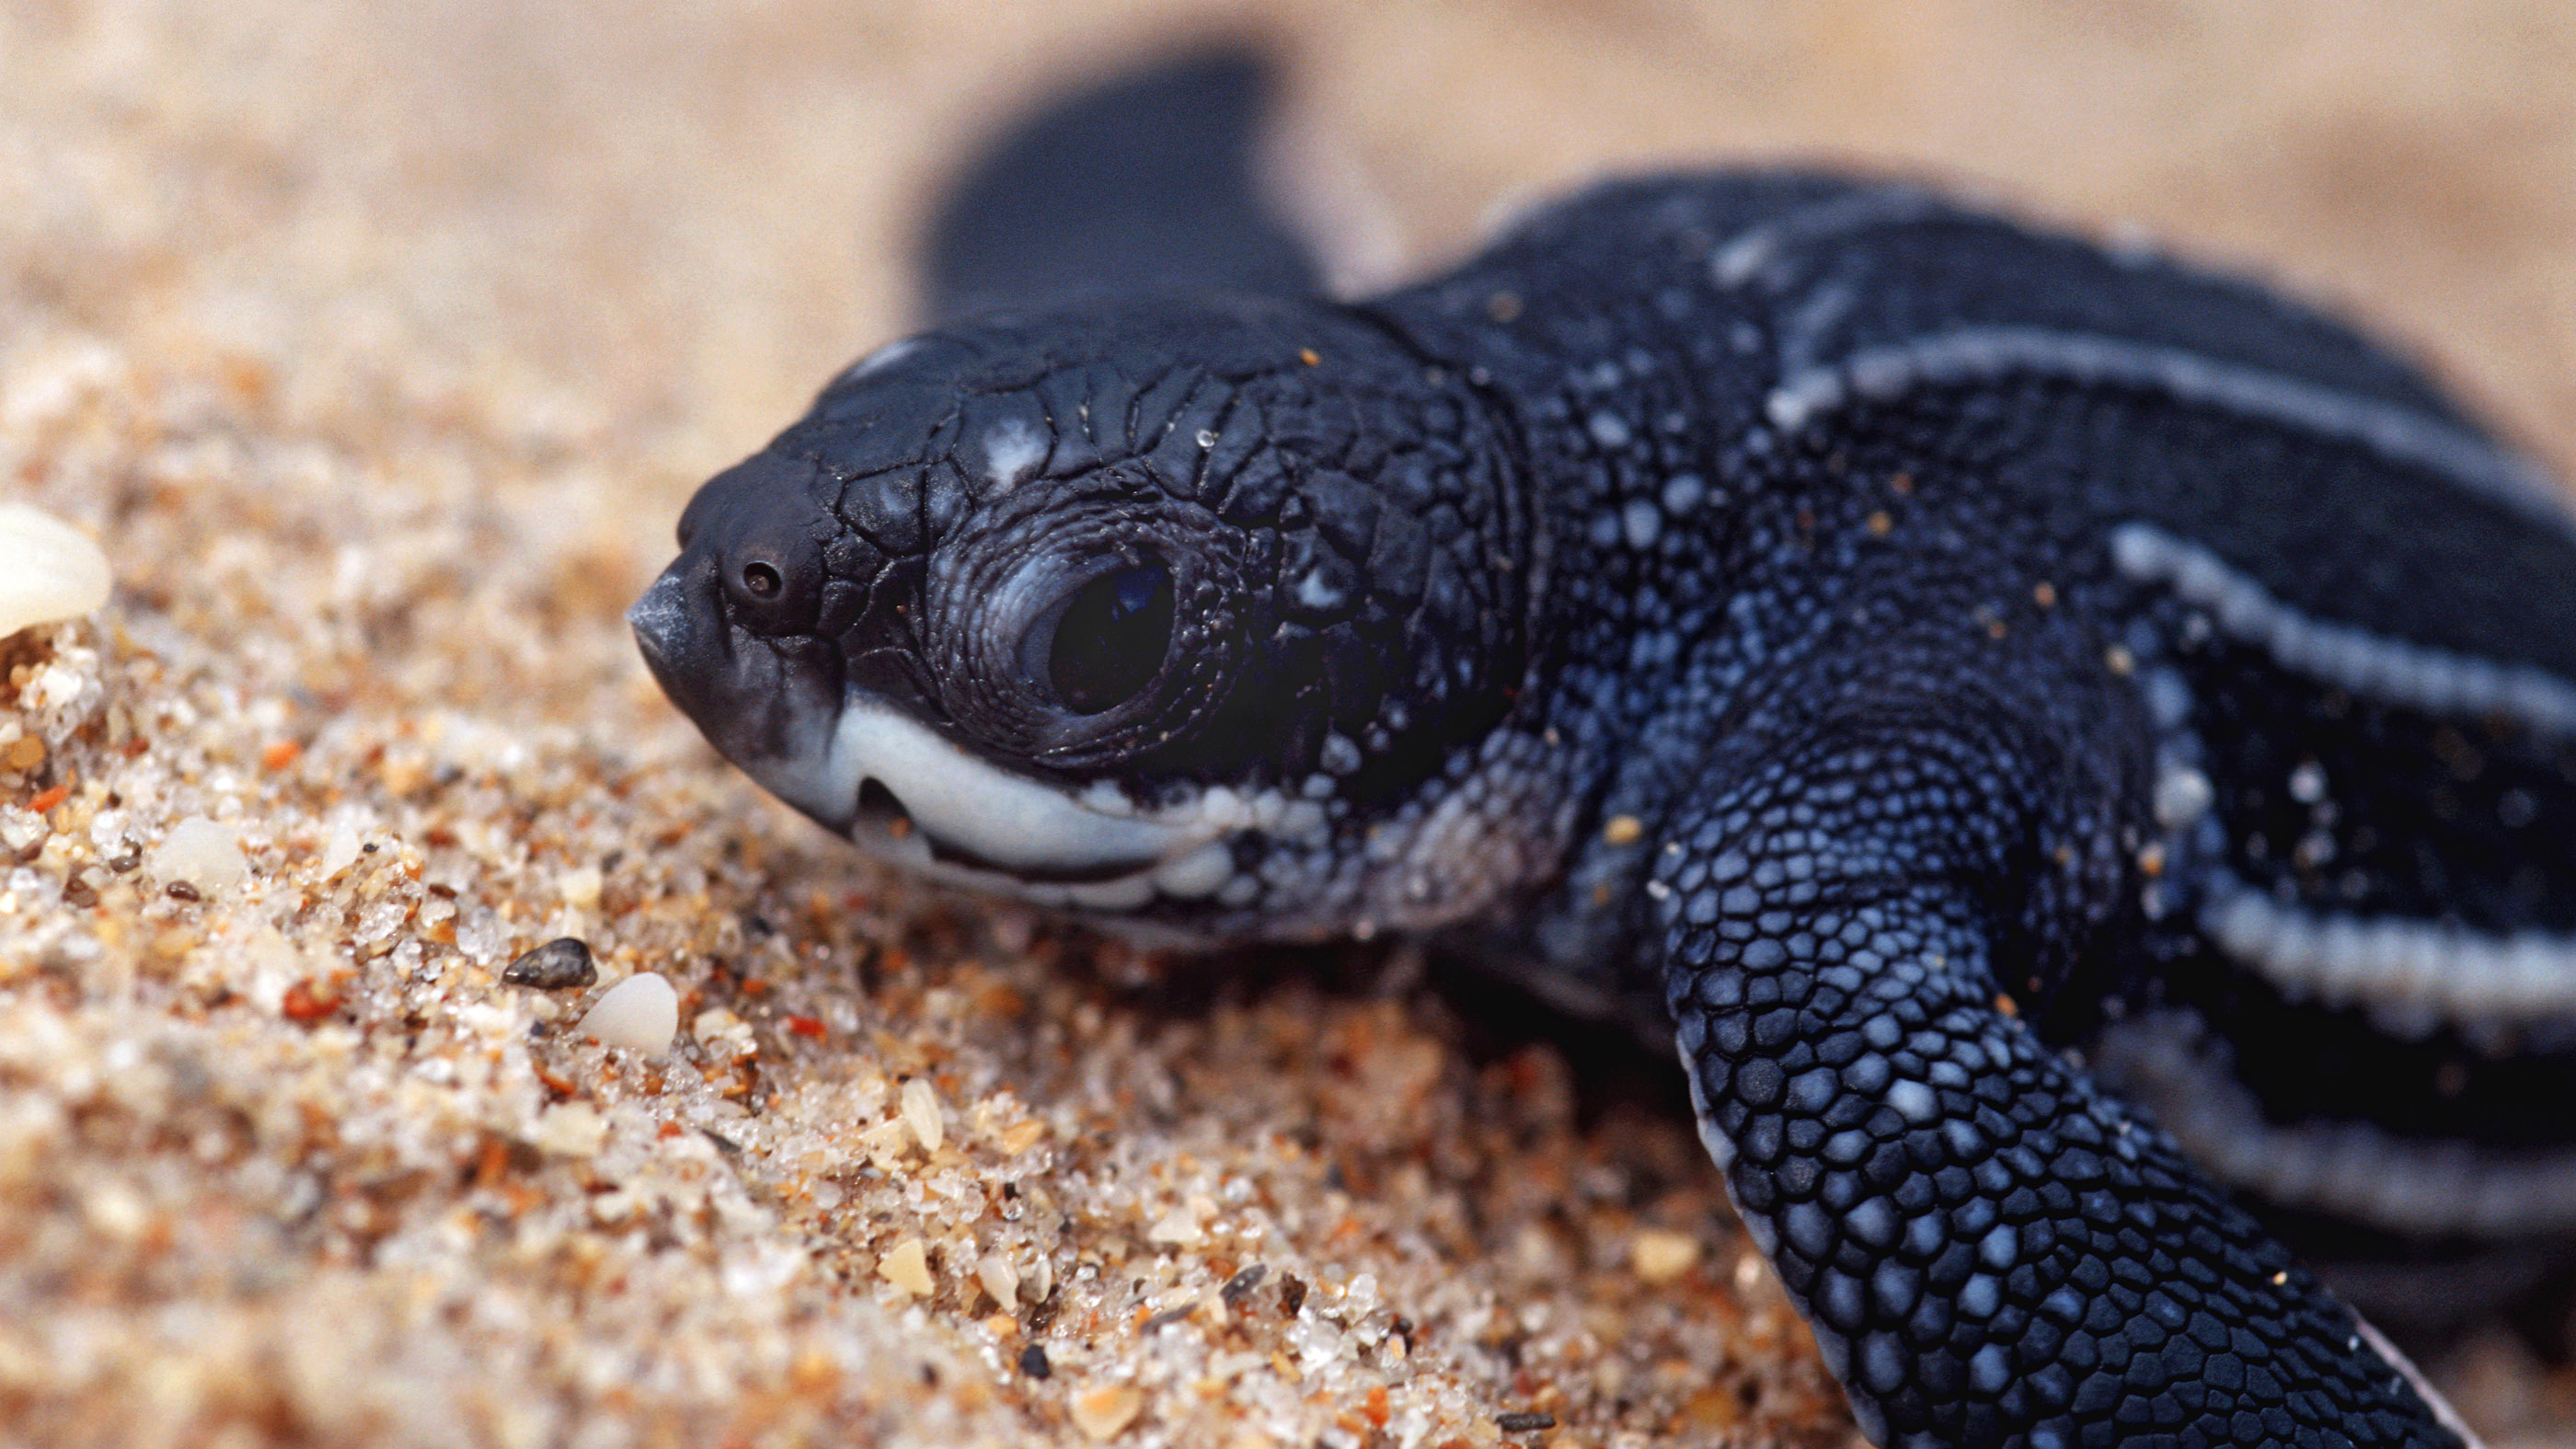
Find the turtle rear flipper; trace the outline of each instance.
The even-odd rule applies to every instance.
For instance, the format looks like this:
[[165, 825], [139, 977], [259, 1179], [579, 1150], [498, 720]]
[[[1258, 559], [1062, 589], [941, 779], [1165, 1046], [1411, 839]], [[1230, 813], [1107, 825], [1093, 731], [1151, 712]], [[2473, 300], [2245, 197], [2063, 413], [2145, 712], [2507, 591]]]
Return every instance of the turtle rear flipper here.
[[1309, 295], [1321, 289], [1319, 264], [1262, 197], [1255, 158], [1275, 79], [1267, 59], [1250, 47], [1230, 45], [1183, 54], [1051, 103], [1006, 130], [959, 172], [925, 234], [923, 311], [935, 322], [1005, 307], [1024, 308], [1104, 294], [1217, 290]]

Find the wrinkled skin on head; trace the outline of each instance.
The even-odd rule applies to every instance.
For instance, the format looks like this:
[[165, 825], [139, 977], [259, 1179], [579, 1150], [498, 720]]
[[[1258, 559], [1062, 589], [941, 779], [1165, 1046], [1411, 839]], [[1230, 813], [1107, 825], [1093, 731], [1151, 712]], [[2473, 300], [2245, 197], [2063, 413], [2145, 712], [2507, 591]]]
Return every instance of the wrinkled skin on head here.
[[[1534, 842], [1490, 840], [1516, 813], [1492, 800], [1463, 819], [1449, 794], [1493, 763], [1473, 753], [1505, 718], [1527, 670], [1541, 559], [1503, 425], [1470, 385], [1361, 316], [1320, 302], [1146, 302], [976, 323], [894, 344], [851, 368], [769, 447], [705, 484], [680, 521], [681, 555], [629, 614], [656, 678], [726, 757], [824, 826], [935, 875], [1200, 938], [1322, 934], [1453, 918], [1527, 870], [1474, 857], [1485, 843], [1527, 857]], [[1488, 882], [1452, 890], [1416, 872], [1401, 901], [1387, 896], [1385, 862], [1430, 835]], [[1360, 869], [1364, 836], [1379, 865]]]

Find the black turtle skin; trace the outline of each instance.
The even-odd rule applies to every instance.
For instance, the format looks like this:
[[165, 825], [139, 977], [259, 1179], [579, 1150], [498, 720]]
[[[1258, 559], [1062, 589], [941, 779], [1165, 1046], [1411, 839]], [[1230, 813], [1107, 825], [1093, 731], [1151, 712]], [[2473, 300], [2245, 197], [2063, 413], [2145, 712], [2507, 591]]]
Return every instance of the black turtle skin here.
[[[1918, 188], [1797, 172], [1728, 172], [1602, 184], [1536, 214], [1452, 273], [1358, 303], [1214, 293], [962, 320], [854, 368], [759, 456], [708, 484], [682, 524], [683, 556], [635, 616], [656, 673], [725, 751], [748, 764], [801, 746], [790, 698], [877, 700], [1000, 774], [1199, 821], [1212, 791], [1233, 806], [1221, 878], [1092, 909], [1113, 926], [1210, 943], [1424, 930], [1679, 1047], [1706, 1143], [1874, 1442], [1889, 1445], [2446, 1445], [2461, 1440], [2274, 1230], [2304, 1234], [2399, 1318], [2512, 1296], [2574, 1227], [2576, 989], [2554, 973], [2576, 950], [2576, 536], [2530, 472], [2404, 362], [2253, 285], [2000, 219]], [[1138, 694], [1088, 715], [1049, 692], [1045, 600], [1123, 567], [1141, 599], [1159, 566], [1171, 578], [1169, 641]], [[2389, 1263], [2435, 1264], [2436, 1302], [2390, 1290]], [[776, 568], [782, 588], [750, 598], [749, 565]], [[866, 812], [799, 800], [835, 830]], [[911, 787], [873, 780], [880, 816]]]

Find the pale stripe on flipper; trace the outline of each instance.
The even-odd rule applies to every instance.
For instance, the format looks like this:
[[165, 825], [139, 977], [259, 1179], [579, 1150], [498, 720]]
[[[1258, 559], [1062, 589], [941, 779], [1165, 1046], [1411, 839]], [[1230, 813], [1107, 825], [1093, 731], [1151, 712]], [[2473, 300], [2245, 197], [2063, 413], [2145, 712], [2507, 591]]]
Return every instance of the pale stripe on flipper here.
[[2511, 1151], [2461, 1142], [2406, 1139], [2359, 1120], [2279, 1125], [2269, 1121], [2195, 1015], [2162, 1010], [2106, 1028], [2092, 1058], [2097, 1069], [2154, 1118], [2194, 1160], [2217, 1179], [2279, 1205], [2322, 1210], [2408, 1235], [2500, 1238], [2576, 1228], [2576, 1149]]
[[2222, 633], [2260, 648], [2289, 671], [2360, 696], [2451, 717], [2502, 717], [2555, 737], [2576, 736], [2576, 683], [2542, 668], [2412, 643], [2349, 624], [2314, 618], [2282, 602], [2212, 552], [2149, 524], [2129, 521], [2112, 530], [2113, 562], [2130, 578], [2169, 585], [2180, 599], [2208, 610]]
[[2552, 484], [2534, 465], [2467, 430], [2412, 409], [2292, 376], [2221, 360], [2195, 351], [2084, 332], [2008, 326], [1971, 326], [1864, 349], [1845, 359], [1788, 377], [1766, 400], [1766, 413], [1775, 426], [1792, 433], [1850, 405], [1890, 402], [1918, 389], [2027, 377], [2147, 392], [2366, 449], [2388, 461], [2422, 469], [2574, 536], [2576, 529]]
[[1707, 1152], [1722, 1172], [1731, 1167], [1736, 1157], [1736, 1146], [1716, 1125], [1713, 1110], [1701, 1086], [1697, 1065], [1699, 1054], [1705, 1049], [1705, 1021], [1694, 1015], [1685, 1015], [1677, 1030], [1677, 1046], [1699, 1135]]
[[2355, 1326], [2374, 1351], [2393, 1367], [2425, 1403], [2439, 1423], [2459, 1438], [2463, 1449], [2486, 1449], [2484, 1442], [2470, 1427], [2457, 1411], [2412, 1361], [2366, 1319], [2355, 1314]]
[[2268, 894], [2221, 876], [2197, 917], [2203, 934], [2218, 947], [2292, 997], [2326, 1005], [2405, 1008], [2408, 1019], [2432, 1018], [2463, 1024], [2576, 1018], [2576, 937], [2541, 931], [2490, 933], [2438, 922], [2319, 913], [2275, 900]]

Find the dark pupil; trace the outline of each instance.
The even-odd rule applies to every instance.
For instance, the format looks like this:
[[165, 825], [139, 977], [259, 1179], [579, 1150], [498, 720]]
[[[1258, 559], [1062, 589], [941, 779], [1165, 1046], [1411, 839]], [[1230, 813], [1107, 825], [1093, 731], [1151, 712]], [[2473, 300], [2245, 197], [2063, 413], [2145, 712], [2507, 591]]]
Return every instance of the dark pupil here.
[[766, 600], [775, 597], [783, 590], [783, 579], [776, 568], [766, 562], [752, 562], [742, 569], [741, 576], [744, 587], [753, 597]]
[[1167, 569], [1149, 562], [1092, 580], [1077, 592], [1058, 622], [1049, 657], [1049, 678], [1062, 704], [1079, 714], [1099, 714], [1130, 699], [1156, 676], [1168, 647], [1174, 620], [1174, 601]]

